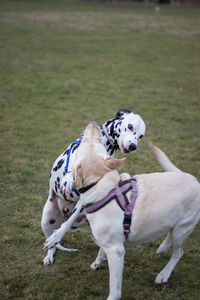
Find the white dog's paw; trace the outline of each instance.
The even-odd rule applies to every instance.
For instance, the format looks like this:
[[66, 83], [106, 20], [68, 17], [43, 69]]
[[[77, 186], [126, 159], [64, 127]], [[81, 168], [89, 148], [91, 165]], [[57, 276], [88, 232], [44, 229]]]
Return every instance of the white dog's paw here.
[[72, 177], [71, 173], [69, 173], [65, 175], [61, 181], [61, 193], [64, 194], [64, 193], [67, 194], [71, 192], [72, 191], [73, 181], [73, 175]]
[[100, 268], [101, 267], [101, 263], [99, 263], [93, 262], [90, 266], [90, 267], [92, 270], [96, 270]]
[[168, 279], [169, 279], [170, 275], [168, 272], [162, 271], [157, 275], [157, 276], [155, 280], [155, 282], [156, 284], [167, 283]]
[[43, 249], [50, 249], [58, 244], [61, 240], [64, 234], [63, 233], [61, 229], [56, 229], [58, 230], [54, 230], [53, 234], [45, 241]]

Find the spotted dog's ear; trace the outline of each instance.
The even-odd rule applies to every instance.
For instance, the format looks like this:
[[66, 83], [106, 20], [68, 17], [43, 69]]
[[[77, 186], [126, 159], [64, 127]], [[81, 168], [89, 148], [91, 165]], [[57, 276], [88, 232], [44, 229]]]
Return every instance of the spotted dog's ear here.
[[83, 169], [80, 163], [75, 169], [74, 175], [74, 179], [73, 186], [74, 188], [78, 188], [82, 187], [83, 181]]
[[120, 109], [116, 115], [116, 117], [120, 117], [121, 116], [125, 113], [128, 113], [126, 114], [131, 113], [131, 111], [127, 109]]
[[127, 158], [118, 159], [112, 158], [108, 157], [110, 158], [106, 158], [104, 161], [104, 163], [106, 166], [107, 167], [112, 170], [120, 170], [122, 167], [126, 159]]

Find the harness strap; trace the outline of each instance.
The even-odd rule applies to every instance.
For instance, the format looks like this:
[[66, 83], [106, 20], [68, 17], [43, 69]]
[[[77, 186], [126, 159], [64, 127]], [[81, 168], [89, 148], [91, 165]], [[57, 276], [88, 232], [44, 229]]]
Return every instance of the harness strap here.
[[[72, 149], [74, 145], [78, 145], [79, 146], [82, 140], [82, 135], [79, 137], [81, 138], [73, 142], [70, 146], [68, 154], [65, 168], [65, 172], [66, 174], [71, 172], [72, 171], [68, 171], [70, 159]], [[74, 188], [72, 188], [72, 191], [78, 196], [79, 196], [79, 192]]]
[[[99, 201], [98, 202], [86, 205], [85, 208], [88, 214], [93, 213], [97, 211], [102, 208], [113, 200], [117, 200], [116, 201], [119, 206], [124, 212], [124, 222], [123, 220], [124, 233], [126, 237], [127, 238], [130, 231], [132, 212], [134, 208], [137, 196], [137, 192], [136, 179], [134, 178], [129, 179], [131, 180], [121, 181], [119, 182], [118, 186], [109, 193], [106, 197]], [[131, 191], [130, 202], [126, 195], [129, 191]]]
[[130, 229], [132, 217], [132, 212], [134, 208], [137, 197], [137, 191], [136, 180], [134, 179], [135, 180], [131, 180], [132, 191], [131, 192], [130, 201], [128, 205], [127, 204], [126, 209], [125, 211], [123, 224], [124, 228], [124, 233], [126, 238], [128, 238], [128, 234], [130, 233]]
[[68, 171], [69, 163], [71, 154], [72, 148], [75, 144], [79, 146], [81, 142], [81, 138], [80, 140], [77, 140], [73, 142], [70, 146], [67, 158], [67, 160], [65, 168], [65, 173], [69, 173], [72, 171]]

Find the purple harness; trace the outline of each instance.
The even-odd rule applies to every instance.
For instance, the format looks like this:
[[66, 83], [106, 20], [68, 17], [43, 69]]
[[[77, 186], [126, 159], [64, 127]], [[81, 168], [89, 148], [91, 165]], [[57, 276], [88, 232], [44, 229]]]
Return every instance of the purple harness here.
[[[114, 189], [104, 198], [96, 203], [88, 204], [85, 208], [88, 214], [93, 213], [97, 211], [106, 205], [111, 201], [115, 199], [120, 208], [124, 211], [124, 222], [123, 220], [124, 233], [126, 237], [127, 238], [130, 231], [132, 212], [135, 205], [136, 200], [137, 196], [137, 192], [136, 179], [132, 178], [130, 180], [122, 181], [119, 182], [118, 186]], [[130, 202], [128, 199], [126, 194], [130, 191], [131, 190]]]

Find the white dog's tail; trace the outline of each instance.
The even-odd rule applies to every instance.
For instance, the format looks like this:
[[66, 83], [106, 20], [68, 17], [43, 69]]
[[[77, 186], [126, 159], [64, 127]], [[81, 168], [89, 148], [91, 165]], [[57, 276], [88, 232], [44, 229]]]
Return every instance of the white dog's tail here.
[[149, 145], [154, 155], [163, 169], [168, 172], [181, 172], [181, 170], [176, 167], [169, 159], [165, 153], [159, 148], [150, 142]]

